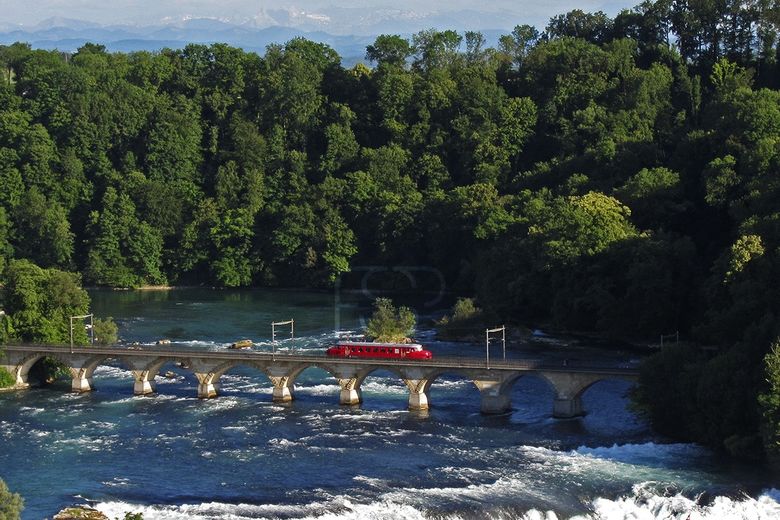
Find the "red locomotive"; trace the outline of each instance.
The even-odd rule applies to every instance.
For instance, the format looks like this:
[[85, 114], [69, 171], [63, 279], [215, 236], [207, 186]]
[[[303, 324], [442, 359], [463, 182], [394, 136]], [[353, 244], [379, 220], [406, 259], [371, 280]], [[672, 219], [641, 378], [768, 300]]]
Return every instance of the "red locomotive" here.
[[433, 357], [431, 351], [424, 349], [421, 344], [376, 343], [368, 342], [341, 341], [334, 346], [327, 349], [326, 353], [328, 356], [352, 358], [377, 358], [423, 360], [429, 360]]

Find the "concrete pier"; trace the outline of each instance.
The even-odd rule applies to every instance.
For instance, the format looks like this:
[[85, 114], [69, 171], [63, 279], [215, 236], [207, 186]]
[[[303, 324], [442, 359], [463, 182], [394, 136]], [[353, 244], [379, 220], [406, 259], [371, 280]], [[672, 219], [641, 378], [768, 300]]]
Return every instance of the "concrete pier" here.
[[203, 399], [207, 399], [215, 397], [218, 395], [218, 387], [213, 383], [201, 383], [198, 385], [197, 394], [198, 398]]
[[89, 392], [93, 390], [93, 382], [91, 377], [74, 376], [72, 380], [71, 388], [72, 392], [79, 393]]
[[358, 379], [355, 377], [346, 379], [342, 378], [337, 379], [340, 387], [339, 402], [340, 404], [350, 406], [362, 404], [362, 393], [358, 384]]
[[556, 396], [553, 406], [553, 417], [563, 419], [568, 418], [572, 418], [584, 415], [581, 398], [580, 397], [568, 398], [557, 398]]
[[420, 411], [429, 409], [429, 392], [430, 380], [426, 379], [405, 379], [404, 381], [410, 391], [408, 405], [408, 409], [412, 411]]

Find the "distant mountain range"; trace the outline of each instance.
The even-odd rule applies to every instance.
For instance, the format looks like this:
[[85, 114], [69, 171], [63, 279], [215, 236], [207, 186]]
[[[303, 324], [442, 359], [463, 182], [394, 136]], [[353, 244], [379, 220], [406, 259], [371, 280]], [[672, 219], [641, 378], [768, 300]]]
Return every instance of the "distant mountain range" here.
[[322, 12], [312, 13], [297, 10], [269, 10], [251, 18], [229, 19], [181, 17], [177, 19], [166, 18], [156, 25], [103, 25], [87, 21], [59, 17], [47, 19], [33, 26], [21, 26], [0, 23], [0, 44], [8, 44], [18, 41], [29, 42], [34, 48], [51, 49], [72, 52], [87, 42], [102, 44], [110, 51], [128, 52], [142, 50], [155, 51], [166, 47], [180, 48], [189, 43], [207, 43], [222, 42], [262, 54], [268, 44], [283, 43], [295, 37], [302, 37], [331, 45], [342, 57], [346, 65], [362, 60], [366, 47], [380, 34], [398, 34], [409, 36], [421, 30], [433, 27], [438, 29], [475, 30], [481, 27], [496, 27], [482, 32], [490, 44], [494, 44], [500, 35], [509, 32], [514, 25], [528, 21], [510, 19], [505, 14], [474, 11], [464, 11], [422, 15], [409, 11], [385, 9], [375, 10], [352, 8], [331, 8]]

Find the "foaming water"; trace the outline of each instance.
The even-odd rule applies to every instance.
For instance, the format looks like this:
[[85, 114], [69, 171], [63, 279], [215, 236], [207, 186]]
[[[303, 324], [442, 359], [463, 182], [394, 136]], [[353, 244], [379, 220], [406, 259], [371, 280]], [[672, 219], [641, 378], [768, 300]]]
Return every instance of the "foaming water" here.
[[[652, 520], [773, 520], [780, 517], [780, 509], [775, 490], [763, 493], [756, 499], [746, 496], [740, 499], [718, 496], [706, 504], [680, 495], [663, 495], [652, 490], [652, 483], [636, 484], [630, 495], [616, 499], [596, 498], [590, 505], [592, 511], [571, 516], [563, 516], [551, 510], [543, 511], [536, 509], [513, 511], [511, 507], [484, 510], [480, 513], [455, 513], [433, 514], [429, 509], [404, 502], [404, 497], [386, 495], [371, 503], [359, 503], [345, 496], [335, 497], [328, 501], [297, 505], [267, 504], [263, 505], [217, 503], [184, 504], [176, 506], [150, 506], [121, 502], [108, 502], [97, 504], [96, 508], [113, 518], [120, 518], [127, 511], [141, 512], [145, 518], [169, 520], [228, 518], [232, 520], [293, 518], [305, 520], [344, 520], [359, 519], [380, 520], [445, 518], [454, 520], [476, 518], [537, 520], [609, 520], [613, 519]], [[435, 495], [449, 495], [459, 490], [439, 489]], [[511, 484], [502, 484], [517, 492], [524, 492], [519, 488], [513, 488]]]
[[[194, 374], [172, 363], [163, 367], [153, 396], [133, 397], [133, 374], [118, 362], [111, 361], [94, 372], [95, 391], [81, 395], [68, 393], [68, 384], [0, 395], [0, 476], [27, 500], [23, 520], [40, 520], [73, 503], [91, 503], [114, 520], [133, 510], [149, 519], [379, 519], [414, 518], [469, 519], [656, 519], [773, 518], [778, 516], [778, 493], [760, 470], [723, 465], [713, 453], [692, 444], [671, 444], [653, 434], [644, 422], [627, 410], [627, 382], [607, 381], [594, 385], [583, 395], [586, 417], [561, 422], [551, 418], [552, 391], [540, 377], [523, 377], [513, 386], [513, 412], [494, 417], [479, 414], [480, 395], [473, 383], [445, 374], [431, 386], [432, 409], [426, 413], [407, 412], [408, 387], [391, 373], [375, 371], [362, 383], [363, 403], [359, 408], [338, 406], [338, 382], [322, 369], [307, 369], [297, 378], [293, 404], [272, 404], [270, 380], [258, 370], [238, 366], [221, 377], [218, 399], [197, 400]], [[269, 322], [294, 316], [302, 337], [281, 342], [272, 348], [321, 351], [333, 338], [326, 325], [333, 315], [328, 295], [255, 292], [183, 292], [177, 294], [144, 296], [140, 303], [122, 292], [97, 299], [118, 320], [125, 340], [152, 343], [163, 336], [194, 348], [219, 349], [242, 337], [255, 340], [257, 350], [271, 347], [270, 339], [256, 333]], [[438, 355], [464, 355], [475, 350], [473, 345], [437, 342], [429, 329], [418, 336]], [[343, 327], [357, 329], [361, 307], [354, 305], [342, 319]]]

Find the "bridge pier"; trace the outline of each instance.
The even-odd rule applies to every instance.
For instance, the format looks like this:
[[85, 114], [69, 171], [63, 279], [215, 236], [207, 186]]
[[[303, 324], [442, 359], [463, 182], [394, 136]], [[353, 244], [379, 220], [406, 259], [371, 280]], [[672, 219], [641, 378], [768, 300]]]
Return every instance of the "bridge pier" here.
[[218, 395], [218, 385], [210, 382], [208, 383], [199, 383], [197, 393], [198, 391], [198, 398], [203, 399], [207, 399], [215, 397]]
[[584, 391], [590, 386], [601, 379], [600, 375], [589, 373], [557, 372], [546, 372], [542, 374], [552, 385], [556, 394], [554, 399], [553, 408], [553, 418], [567, 419], [584, 415], [581, 397]]
[[359, 387], [357, 377], [345, 379], [339, 378], [338, 381], [340, 388], [340, 392], [339, 401], [340, 405], [358, 405], [362, 403], [362, 393]]
[[155, 376], [148, 371], [133, 370], [132, 372], [134, 376], [134, 395], [146, 395], [154, 393], [156, 390], [153, 378]]
[[553, 417], [563, 419], [568, 418], [572, 418], [584, 415], [581, 398], [579, 396], [571, 398], [565, 397], [555, 397], [553, 407]]
[[427, 379], [404, 379], [404, 382], [410, 390], [408, 410], [413, 411], [423, 411], [429, 409], [429, 395], [430, 381]]
[[511, 401], [510, 392], [511, 386], [505, 385], [503, 380], [475, 380], [474, 382], [480, 392], [481, 398], [480, 411], [484, 414], [500, 414], [505, 413], [511, 410]]
[[83, 393], [92, 391], [94, 389], [92, 377], [87, 377], [79, 373], [72, 377], [71, 391], [77, 393]]
[[201, 372], [193, 372], [198, 381], [197, 397], [201, 399], [207, 399], [216, 397], [218, 394], [219, 385], [214, 381], [218, 381], [218, 376], [212, 372], [205, 373]]
[[278, 403], [282, 403], [289, 402], [294, 400], [293, 386], [290, 382], [290, 377], [286, 376], [269, 376], [270, 379], [273, 385], [273, 402]]

